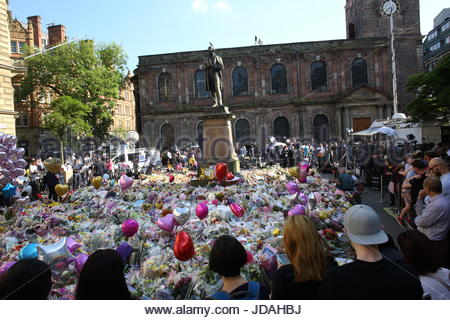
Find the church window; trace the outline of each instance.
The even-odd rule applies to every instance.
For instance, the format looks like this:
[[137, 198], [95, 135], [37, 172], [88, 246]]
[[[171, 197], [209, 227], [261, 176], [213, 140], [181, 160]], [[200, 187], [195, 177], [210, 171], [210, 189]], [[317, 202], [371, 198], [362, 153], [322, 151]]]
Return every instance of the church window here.
[[311, 87], [312, 91], [323, 91], [327, 90], [327, 81], [326, 66], [325, 62], [321, 61], [317, 61], [312, 63], [310, 68], [311, 70]]
[[166, 73], [161, 73], [158, 78], [158, 87], [159, 101], [162, 102], [170, 101], [173, 97], [172, 88], [172, 77], [170, 73], [164, 72]]
[[201, 70], [197, 70], [195, 73], [194, 77], [195, 83], [195, 90], [196, 98], [207, 98], [209, 95], [208, 91], [206, 91], [206, 78], [205, 71]]
[[368, 84], [367, 66], [367, 62], [364, 59], [360, 58], [355, 58], [352, 62], [351, 73], [352, 71], [352, 84], [353, 88], [358, 87], [365, 84]]
[[247, 70], [243, 67], [238, 66], [240, 67], [236, 67], [233, 71], [232, 77], [233, 81], [233, 94], [234, 96], [238, 96], [247, 95], [248, 93], [248, 81]]
[[272, 67], [271, 71], [272, 89], [272, 93], [275, 94], [282, 94], [287, 93], [287, 80], [286, 69], [284, 65], [280, 64], [276, 64]]

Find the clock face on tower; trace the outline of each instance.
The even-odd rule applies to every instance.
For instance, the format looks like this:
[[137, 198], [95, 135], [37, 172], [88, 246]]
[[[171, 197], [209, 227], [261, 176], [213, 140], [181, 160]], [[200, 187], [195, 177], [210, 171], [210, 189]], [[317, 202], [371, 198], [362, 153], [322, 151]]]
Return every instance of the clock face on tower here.
[[381, 5], [381, 12], [388, 16], [396, 14], [398, 12], [399, 6], [398, 2], [394, 0], [384, 0]]

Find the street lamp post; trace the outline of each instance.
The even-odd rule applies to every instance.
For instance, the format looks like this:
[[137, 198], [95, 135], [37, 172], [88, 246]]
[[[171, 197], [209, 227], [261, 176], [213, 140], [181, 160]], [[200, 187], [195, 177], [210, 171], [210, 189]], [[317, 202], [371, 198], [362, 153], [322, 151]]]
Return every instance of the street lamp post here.
[[394, 31], [394, 15], [395, 11], [394, 9], [395, 5], [393, 1], [394, 0], [390, 0], [391, 10], [390, 15], [389, 13], [390, 21], [390, 25], [391, 45], [392, 67], [392, 72], [393, 94], [393, 112], [395, 116], [398, 112], [398, 97], [397, 80], [396, 59], [396, 53], [394, 45], [395, 38]]

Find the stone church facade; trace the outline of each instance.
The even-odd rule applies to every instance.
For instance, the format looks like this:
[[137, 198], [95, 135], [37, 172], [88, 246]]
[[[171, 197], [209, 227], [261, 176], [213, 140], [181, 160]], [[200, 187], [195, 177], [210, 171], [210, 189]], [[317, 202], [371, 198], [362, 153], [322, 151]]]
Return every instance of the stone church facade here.
[[[392, 75], [389, 29], [389, 17], [382, 13], [383, 0], [346, 0], [347, 39], [337, 40], [254, 46], [215, 50], [223, 59], [225, 67], [223, 75], [223, 89], [224, 103], [236, 117], [233, 123], [235, 141], [239, 144], [255, 144], [260, 151], [267, 144], [269, 136], [308, 139], [314, 142], [345, 138], [348, 130], [358, 131], [366, 129], [374, 120], [392, 116]], [[202, 144], [202, 123], [198, 118], [206, 113], [212, 103], [205, 89], [205, 75], [203, 61], [207, 55], [206, 51], [187, 52], [140, 56], [133, 80], [135, 86], [138, 129], [146, 147], [157, 147], [164, 150], [174, 145]], [[405, 90], [406, 79], [411, 75], [422, 71], [422, 51], [419, 24], [419, 0], [395, 0], [398, 10], [394, 16], [397, 43], [399, 100], [400, 108], [404, 109], [412, 97]]]

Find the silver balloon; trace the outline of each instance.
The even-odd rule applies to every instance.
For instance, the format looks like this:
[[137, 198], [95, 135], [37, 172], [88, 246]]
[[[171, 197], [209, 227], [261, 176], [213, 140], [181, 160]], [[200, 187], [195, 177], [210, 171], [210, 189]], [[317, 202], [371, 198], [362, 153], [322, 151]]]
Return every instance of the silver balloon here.
[[14, 160], [15, 167], [20, 168], [25, 168], [27, 164], [27, 162], [23, 159], [19, 159], [15, 161]]
[[310, 192], [308, 196], [308, 208], [310, 211], [315, 209], [317, 202], [316, 204], [316, 199], [313, 192]]
[[17, 157], [18, 158], [22, 158], [25, 153], [25, 149], [23, 148], [18, 148], [16, 153]]
[[67, 247], [67, 238], [65, 237], [60, 240], [54, 244], [50, 245], [39, 245], [38, 248], [39, 259], [45, 262], [50, 265], [61, 261], [68, 257], [70, 253]]
[[178, 207], [173, 210], [173, 212], [174, 218], [178, 225], [182, 226], [183, 225], [188, 221], [191, 215], [190, 210], [189, 208], [185, 207]]

